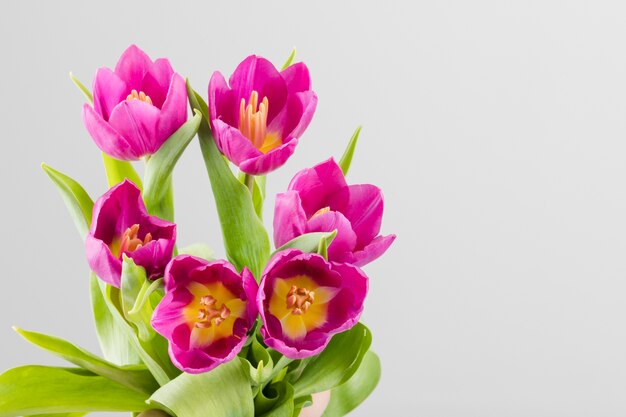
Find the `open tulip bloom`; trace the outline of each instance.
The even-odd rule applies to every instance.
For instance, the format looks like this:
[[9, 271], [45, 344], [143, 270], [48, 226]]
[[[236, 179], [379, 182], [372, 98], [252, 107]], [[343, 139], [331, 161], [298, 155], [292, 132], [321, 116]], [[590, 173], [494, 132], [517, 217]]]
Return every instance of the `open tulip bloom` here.
[[[24, 339], [70, 362], [74, 367], [22, 366], [0, 374], [0, 417], [39, 415], [78, 415], [103, 411], [179, 417], [321, 416], [319, 408], [325, 417], [343, 417], [368, 397], [380, 379], [380, 360], [370, 349], [372, 335], [360, 321], [370, 280], [362, 268], [382, 255], [392, 244], [396, 235], [381, 235], [383, 200], [381, 189], [371, 184], [350, 185], [346, 179], [360, 130], [355, 133], [338, 163], [332, 158], [297, 172], [285, 192], [276, 195], [273, 221], [275, 250], [271, 248], [267, 230], [261, 218], [265, 196], [266, 174], [279, 169], [294, 152], [315, 111], [317, 100], [306, 64], [293, 62], [293, 53], [280, 71], [267, 59], [252, 54], [238, 65], [228, 82], [217, 70], [210, 79], [207, 102], [173, 69], [167, 59], [152, 60], [134, 44], [123, 53], [114, 70], [103, 67], [96, 72], [92, 92], [72, 77], [89, 101], [83, 106], [83, 121], [88, 132], [103, 153], [108, 187], [95, 202], [76, 180], [44, 164], [43, 168], [58, 189], [84, 242], [93, 310], [103, 359], [62, 339], [16, 328]], [[198, 138], [210, 182], [222, 231], [225, 253], [217, 258], [204, 242], [180, 248], [174, 216], [172, 178], [175, 165], [192, 140]], [[142, 159], [145, 164], [142, 178], [130, 162]]]

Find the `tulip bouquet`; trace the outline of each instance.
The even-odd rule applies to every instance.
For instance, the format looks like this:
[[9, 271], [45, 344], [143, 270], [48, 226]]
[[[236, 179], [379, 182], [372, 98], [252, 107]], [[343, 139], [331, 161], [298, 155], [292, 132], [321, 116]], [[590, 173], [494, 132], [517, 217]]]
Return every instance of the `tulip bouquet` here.
[[[281, 70], [262, 57], [250, 56], [240, 63], [227, 82], [220, 72], [213, 73], [208, 88], [208, 104], [163, 58], [153, 61], [135, 45], [125, 50], [114, 70], [103, 68], [97, 70], [91, 91], [71, 76], [88, 100], [81, 113], [85, 127], [102, 152], [109, 189], [94, 202], [78, 181], [44, 164], [43, 168], [58, 189], [85, 243], [86, 260], [91, 270], [90, 285], [95, 325], [104, 359], [55, 336], [14, 328], [26, 340], [68, 361], [73, 367], [22, 366], [0, 374], [0, 417], [36, 415], [76, 416], [96, 411], [115, 411], [184, 417], [343, 416], [360, 404], [376, 386], [380, 375], [380, 361], [370, 349], [371, 333], [359, 320], [368, 288], [368, 278], [361, 268], [384, 253], [396, 236], [379, 236], [383, 211], [382, 191], [370, 184], [349, 185], [346, 179], [359, 133], [357, 129], [338, 163], [332, 158], [296, 173], [285, 192], [276, 196], [273, 223], [274, 250], [262, 220], [266, 175], [282, 166], [292, 154], [315, 112], [317, 101], [305, 63], [293, 63], [293, 52]], [[177, 227], [174, 221], [172, 172], [184, 149], [197, 136], [219, 215], [227, 260], [216, 259], [206, 244], [177, 247]], [[144, 161], [142, 179], [130, 161]]]

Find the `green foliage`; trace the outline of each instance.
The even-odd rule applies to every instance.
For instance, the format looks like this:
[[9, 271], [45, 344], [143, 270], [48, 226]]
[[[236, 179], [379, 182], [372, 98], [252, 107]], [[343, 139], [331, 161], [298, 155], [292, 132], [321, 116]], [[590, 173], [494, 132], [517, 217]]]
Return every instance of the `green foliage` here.
[[24, 366], [9, 370], [0, 376], [0, 417], [12, 417], [42, 414], [51, 414], [102, 411], [125, 411], [138, 412], [147, 408], [146, 400], [148, 394], [143, 394], [103, 377], [79, 368], [61, 368], [41, 366]]
[[360, 125], [355, 131], [349, 142], [347, 147], [339, 162], [339, 165], [345, 177], [347, 175], [352, 161], [356, 145], [357, 145], [359, 135], [362, 127]]
[[152, 376], [147, 370], [145, 366], [139, 365], [134, 365], [122, 367], [102, 359], [97, 356], [62, 339], [40, 333], [27, 331], [18, 328], [14, 328], [23, 338], [31, 343], [60, 357], [75, 365], [116, 382], [129, 388], [143, 393], [150, 394], [158, 388], [158, 385]]
[[331, 232], [319, 232], [307, 233], [299, 236], [286, 243], [274, 251], [271, 256], [273, 256], [279, 252], [288, 249], [298, 249], [306, 253], [321, 253], [319, 254], [327, 253], [327, 248], [334, 239], [336, 237], [337, 231], [335, 230]]
[[368, 327], [358, 322], [352, 329], [334, 336], [324, 350], [318, 355], [312, 358], [294, 384], [296, 397], [324, 391], [335, 388], [349, 379], [358, 369], [365, 354], [368, 351], [372, 337]]
[[216, 204], [228, 259], [239, 271], [247, 265], [258, 280], [269, 256], [270, 247], [268, 235], [262, 222], [257, 216], [250, 192], [235, 176], [217, 148], [208, 123], [207, 105], [200, 96], [188, 85], [188, 95], [192, 109], [200, 110], [204, 116], [199, 128], [198, 133], [201, 148]]
[[202, 115], [197, 111], [194, 117], [190, 119], [168, 138], [155, 154], [149, 157], [145, 165], [144, 186], [143, 198], [150, 213], [173, 222], [173, 199], [168, 197], [168, 192], [171, 192], [171, 177], [174, 167], [188, 145], [195, 136], [201, 121]]
[[375, 388], [380, 380], [381, 372], [381, 367], [379, 358], [374, 352], [368, 351], [356, 373], [346, 382], [332, 390], [330, 401], [322, 417], [340, 417], [344, 416], [361, 404], [371, 393]]
[[90, 197], [80, 184], [68, 176], [60, 172], [45, 164], [42, 164], [42, 168], [57, 187], [68, 209], [76, 227], [83, 238], [87, 235], [90, 227], [92, 216], [92, 212], [94, 203]]
[[127, 179], [134, 183], [138, 188], [142, 189], [143, 185], [141, 179], [130, 162], [126, 161], [122, 161], [109, 156], [103, 152], [102, 154], [103, 162], [105, 169], [108, 185], [110, 187], [112, 187]]
[[195, 375], [184, 373], [162, 387], [150, 397], [149, 404], [153, 407], [161, 408], [173, 415], [180, 417], [205, 417], [209, 415], [213, 417], [254, 417], [254, 406], [248, 376], [240, 360], [236, 358], [230, 362], [222, 364], [210, 372]]

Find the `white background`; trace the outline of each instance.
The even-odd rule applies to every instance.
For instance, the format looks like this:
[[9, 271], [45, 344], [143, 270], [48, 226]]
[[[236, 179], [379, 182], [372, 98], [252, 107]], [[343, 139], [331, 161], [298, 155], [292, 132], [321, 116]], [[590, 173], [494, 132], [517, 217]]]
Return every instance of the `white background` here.
[[[621, 2], [543, 1], [296, 2], [287, 0], [259, 2], [72, 1], [62, 2], [9, 1], [0, 3], [0, 369], [31, 363], [61, 364], [23, 341], [9, 329], [11, 324], [64, 337], [97, 351], [88, 298], [88, 274], [82, 244], [57, 193], [38, 165], [44, 161], [78, 179], [95, 198], [106, 190], [99, 154], [79, 118], [83, 99], [66, 76], [70, 69], [88, 85], [98, 66], [112, 66], [129, 43], [137, 43], [153, 58], [164, 56], [203, 94], [214, 69], [229, 74], [246, 55], [255, 52], [281, 65], [293, 46], [310, 68], [319, 100], [317, 112], [296, 153], [282, 169], [269, 177], [270, 196], [285, 189], [295, 171], [341, 153], [356, 125], [364, 126], [349, 181], [375, 183], [384, 190], [387, 205], [382, 232], [399, 234], [387, 255], [365, 269], [372, 281], [364, 319], [375, 336], [373, 348], [381, 355], [385, 372], [380, 387], [354, 416], [622, 416], [626, 414], [626, 283], [625, 278], [626, 186], [626, 11]], [[197, 143], [192, 144], [174, 172], [180, 244], [205, 241], [223, 253], [216, 215]], [[271, 219], [273, 197], [269, 198], [265, 219]]]

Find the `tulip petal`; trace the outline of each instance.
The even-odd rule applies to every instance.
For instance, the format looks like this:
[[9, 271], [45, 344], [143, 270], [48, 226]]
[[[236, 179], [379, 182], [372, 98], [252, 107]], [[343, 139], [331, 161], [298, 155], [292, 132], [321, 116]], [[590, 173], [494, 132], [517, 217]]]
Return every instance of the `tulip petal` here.
[[187, 118], [187, 91], [184, 79], [178, 74], [172, 74], [167, 93], [167, 97], [161, 109], [160, 116], [158, 120], [157, 131], [157, 137], [159, 142], [163, 143], [179, 128], [184, 124]]
[[219, 149], [229, 160], [238, 165], [244, 161], [250, 159], [260, 156], [262, 153], [252, 145], [252, 144], [247, 138], [243, 136], [239, 130], [229, 125], [218, 119], [219, 120], [214, 120], [214, 127], [213, 131], [216, 139], [216, 144]]
[[326, 161], [317, 165], [313, 168], [305, 169], [296, 174], [289, 184], [288, 190], [294, 190], [298, 192], [301, 198], [303, 208], [306, 214], [309, 218], [320, 209], [328, 206], [329, 202], [329, 197], [341, 189], [348, 186], [340, 168], [332, 158]]
[[363, 184], [359, 185], [351, 185], [338, 191], [330, 199], [329, 205], [331, 209], [339, 211], [344, 214], [349, 221], [358, 238], [356, 247], [361, 248], [368, 244], [379, 234], [381, 226], [384, 206], [383, 198], [381, 190], [376, 186], [368, 184]]
[[149, 66], [147, 73], [143, 77], [140, 89], [142, 91], [150, 97], [153, 104], [158, 108], [162, 108], [168, 94], [168, 90], [172, 88], [170, 85], [174, 71], [168, 59], [164, 58], [159, 58], [153, 64]]
[[280, 138], [294, 137], [299, 138], [309, 125], [313, 117], [317, 103], [317, 95], [312, 91], [306, 91], [290, 95], [286, 104], [278, 115], [273, 120], [268, 127], [268, 132], [277, 132]]
[[250, 96], [252, 91], [258, 91], [260, 101], [266, 96], [269, 102], [268, 123], [270, 123], [283, 107], [287, 99], [288, 91], [284, 80], [280, 73], [271, 62], [263, 58], [252, 55], [241, 62], [235, 70], [229, 80], [229, 85], [235, 92], [235, 96], [240, 99], [243, 98], [247, 101]]
[[302, 61], [289, 66], [280, 73], [286, 84], [288, 90], [290, 94], [293, 93], [302, 92], [311, 90], [311, 83], [309, 71], [307, 67]]
[[229, 88], [222, 74], [218, 71], [215, 71], [210, 80], [208, 89], [209, 101], [209, 117], [213, 126], [214, 120], [219, 119], [230, 126], [237, 127], [239, 122], [239, 108], [241, 98], [235, 97], [235, 92]]
[[[154, 240], [134, 251], [126, 254], [138, 265], [145, 268], [148, 279], [155, 279], [160, 277], [172, 256], [174, 245], [174, 240], [170, 238], [171, 239], [162, 239]], [[175, 230], [175, 226], [171, 227]]]
[[108, 155], [121, 160], [137, 160], [141, 155], [137, 153], [135, 149], [129, 144], [127, 140], [99, 115], [94, 110], [91, 106], [85, 103], [83, 106], [83, 111], [82, 115], [84, 124], [89, 133], [96, 144], [102, 151]]
[[347, 252], [351, 252], [355, 249], [357, 242], [357, 236], [353, 230], [347, 218], [341, 212], [330, 211], [319, 215], [315, 215], [307, 222], [307, 233], [316, 232], [331, 232], [336, 229], [338, 233], [328, 248], [328, 255], [329, 259], [334, 259], [341, 256]]
[[102, 240], [95, 238], [92, 234], [88, 234], [85, 239], [85, 246], [88, 264], [91, 270], [102, 280], [115, 287], [119, 288], [121, 284], [121, 274], [122, 266], [120, 261], [112, 255], [110, 248]]
[[129, 90], [135, 89], [139, 91], [141, 88], [142, 81], [145, 75], [150, 69], [152, 62], [148, 55], [135, 45], [130, 45], [123, 53], [117, 63], [115, 68], [115, 72], [120, 78], [126, 82]]
[[296, 237], [306, 233], [306, 216], [301, 206], [300, 196], [294, 191], [287, 191], [276, 196], [274, 218], [273, 222], [274, 226], [274, 243], [277, 248], [283, 245]]
[[363, 266], [373, 261], [379, 257], [388, 249], [395, 239], [397, 235], [388, 235], [386, 236], [379, 236], [361, 250], [354, 252], [351, 258], [338, 259], [341, 261], [349, 262], [357, 266]]
[[132, 144], [136, 155], [140, 157], [154, 153], [161, 145], [163, 140], [157, 139], [157, 125], [160, 115], [160, 110], [153, 106], [145, 102], [138, 100], [124, 101], [117, 105], [113, 110], [109, 121], [110, 125]]
[[291, 138], [280, 146], [272, 150], [266, 154], [261, 154], [252, 158], [240, 162], [239, 167], [245, 173], [253, 175], [264, 175], [282, 166], [294, 152], [298, 142], [297, 138]]
[[118, 103], [125, 99], [129, 91], [125, 82], [109, 68], [99, 68], [96, 72], [93, 84], [93, 104], [95, 112], [102, 116], [105, 121], [108, 120], [113, 109]]

